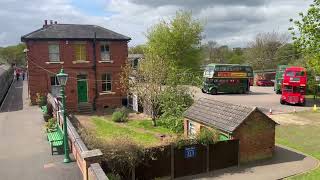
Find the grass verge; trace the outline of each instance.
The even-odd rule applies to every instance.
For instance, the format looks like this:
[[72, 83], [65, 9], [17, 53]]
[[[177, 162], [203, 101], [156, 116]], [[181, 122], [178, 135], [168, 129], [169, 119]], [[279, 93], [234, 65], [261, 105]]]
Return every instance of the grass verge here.
[[116, 123], [108, 119], [105, 119], [101, 117], [94, 117], [93, 116], [92, 121], [95, 127], [95, 132], [98, 136], [103, 138], [107, 140], [111, 140], [118, 137], [124, 137], [129, 139], [133, 141], [138, 144], [148, 147], [157, 145], [161, 144], [161, 140], [158, 135], [159, 134], [164, 134], [169, 135], [173, 133], [168, 130], [168, 129], [161, 127], [156, 127], [152, 126], [152, 124], [151, 120], [142, 120], [130, 121], [126, 123]]
[[[306, 154], [308, 154], [320, 160], [320, 113], [305, 112], [295, 114], [297, 115], [295, 116], [307, 118], [313, 122], [311, 124], [301, 125], [281, 125], [276, 128], [276, 143], [284, 145], [298, 150]], [[320, 168], [317, 169], [301, 175], [294, 176], [287, 179], [294, 180], [320, 180]]]

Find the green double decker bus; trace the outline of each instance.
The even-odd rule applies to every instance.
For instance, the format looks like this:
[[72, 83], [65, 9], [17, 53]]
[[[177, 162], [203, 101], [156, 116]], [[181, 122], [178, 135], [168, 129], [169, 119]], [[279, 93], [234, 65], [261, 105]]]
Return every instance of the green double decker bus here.
[[253, 79], [253, 71], [252, 67], [248, 65], [232, 64], [208, 64], [205, 68], [203, 75], [204, 80], [203, 81], [202, 93], [217, 94], [218, 92], [231, 93], [246, 93], [250, 91], [250, 85], [252, 85]]
[[281, 87], [282, 88], [283, 75], [285, 70], [288, 66], [286, 65], [278, 65], [276, 73], [274, 87], [274, 92], [275, 90], [276, 94], [280, 94], [282, 91]]

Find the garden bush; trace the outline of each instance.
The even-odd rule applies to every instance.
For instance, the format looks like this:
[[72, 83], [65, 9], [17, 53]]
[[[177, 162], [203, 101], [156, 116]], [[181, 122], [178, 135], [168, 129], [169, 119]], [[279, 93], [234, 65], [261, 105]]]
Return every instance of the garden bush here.
[[127, 122], [128, 120], [128, 110], [124, 107], [120, 108], [117, 108], [115, 112], [112, 115], [112, 121], [117, 122]]
[[107, 141], [96, 136], [94, 132], [81, 128], [80, 127], [79, 132], [81, 137], [89, 149], [100, 149], [104, 155], [101, 158], [102, 162], [101, 164], [104, 171], [108, 174], [114, 174], [116, 180], [120, 175], [121, 179], [130, 179], [131, 172], [135, 165], [139, 164], [143, 159], [144, 154], [143, 147], [137, 144], [130, 140], [130, 138], [123, 136], [118, 137], [112, 140]]
[[40, 108], [41, 107], [47, 105], [47, 99], [45, 95], [40, 95], [42, 94], [38, 93], [36, 95], [36, 102]]
[[218, 141], [219, 137], [219, 135], [218, 131], [214, 129], [203, 128], [200, 130], [200, 134], [199, 132], [196, 137], [196, 141], [201, 144], [207, 145], [208, 144], [212, 144]]

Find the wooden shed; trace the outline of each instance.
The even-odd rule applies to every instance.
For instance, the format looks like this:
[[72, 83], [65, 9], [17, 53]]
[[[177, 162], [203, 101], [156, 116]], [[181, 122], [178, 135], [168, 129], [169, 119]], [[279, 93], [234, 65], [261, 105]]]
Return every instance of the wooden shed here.
[[240, 157], [240, 162], [246, 162], [258, 160], [272, 157], [275, 149], [275, 127], [277, 123], [261, 111], [256, 107], [251, 107], [240, 105], [231, 104], [227, 103], [204, 98], [202, 98], [195, 102], [184, 114], [184, 132], [185, 136], [191, 137], [200, 132], [203, 127], [213, 128], [219, 131], [221, 137], [225, 137], [225, 139], [239, 139], [240, 143], [239, 153]]

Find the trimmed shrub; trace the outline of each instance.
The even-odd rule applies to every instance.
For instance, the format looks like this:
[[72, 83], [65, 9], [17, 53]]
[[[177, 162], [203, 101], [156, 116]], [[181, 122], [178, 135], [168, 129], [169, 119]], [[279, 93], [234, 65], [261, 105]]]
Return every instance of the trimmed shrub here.
[[128, 120], [128, 110], [124, 107], [120, 108], [117, 108], [115, 112], [112, 115], [112, 121], [117, 122], [127, 122]]

